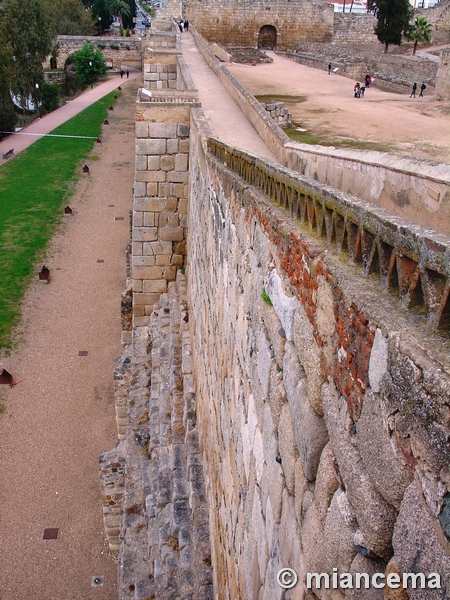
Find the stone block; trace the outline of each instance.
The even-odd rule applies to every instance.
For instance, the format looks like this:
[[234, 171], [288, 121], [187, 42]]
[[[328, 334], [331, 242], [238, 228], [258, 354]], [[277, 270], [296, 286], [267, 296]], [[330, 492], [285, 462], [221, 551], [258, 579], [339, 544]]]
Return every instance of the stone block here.
[[274, 308], [279, 318], [286, 335], [287, 340], [292, 341], [294, 332], [294, 314], [299, 304], [297, 297], [289, 297], [284, 293], [282, 281], [276, 271], [272, 270], [267, 282], [266, 291], [272, 302]]
[[160, 155], [150, 155], [152, 156], [147, 156], [146, 161], [147, 159], [147, 170], [152, 171], [156, 171], [160, 169], [161, 157]]
[[153, 266], [155, 263], [155, 257], [153, 256], [147, 256], [143, 255], [145, 256], [133, 256], [132, 259], [131, 264], [134, 266]]
[[149, 123], [148, 128], [148, 134], [150, 138], [175, 138], [177, 130], [177, 124], [168, 123], [160, 122], [155, 123]]
[[137, 170], [146, 170], [147, 168], [147, 157], [144, 155], [136, 155], [135, 164], [136, 171]]
[[135, 123], [135, 127], [136, 137], [139, 138], [147, 138], [148, 136], [148, 123], [144, 122], [137, 122]]
[[165, 206], [166, 211], [170, 212], [174, 212], [177, 210], [178, 202], [177, 198], [171, 196], [166, 199]]
[[322, 450], [328, 441], [328, 435], [324, 420], [313, 409], [308, 401], [307, 388], [307, 380], [303, 370], [299, 363], [293, 344], [288, 342], [286, 346], [285, 359], [283, 365], [283, 380], [289, 405], [291, 409], [295, 440], [305, 475], [311, 482], [315, 479]]
[[143, 254], [143, 243], [141, 242], [133, 242], [132, 245], [132, 253], [134, 256], [138, 256]]
[[394, 531], [393, 539], [394, 557], [401, 573], [424, 573], [427, 578], [430, 573], [436, 573], [440, 575], [441, 589], [412, 589], [408, 589], [409, 600], [436, 600], [450, 597], [450, 558], [441, 544], [436, 533], [432, 520], [420, 497], [415, 483], [411, 483], [405, 493], [400, 509]]
[[298, 455], [297, 448], [294, 439], [294, 435], [291, 410], [289, 404], [285, 403], [281, 410], [281, 412], [278, 427], [278, 441], [282, 467], [284, 474], [287, 488], [290, 494], [295, 495], [295, 466]]
[[171, 281], [175, 280], [177, 270], [175, 266], [167, 266], [163, 267], [163, 276], [165, 280]]
[[265, 329], [261, 329], [257, 342], [257, 368], [262, 391], [265, 398], [268, 399], [269, 395], [270, 373], [273, 360], [269, 342], [266, 333]]
[[377, 393], [381, 391], [382, 380], [387, 370], [388, 358], [388, 341], [383, 335], [380, 329], [377, 329], [375, 335], [374, 341], [371, 352], [369, 363], [369, 381], [372, 391]]
[[136, 171], [135, 178], [137, 182], [155, 183], [164, 182], [166, 179], [166, 173], [160, 170], [158, 171]]
[[146, 191], [147, 191], [145, 182], [142, 182], [134, 181], [133, 191], [135, 198], [146, 196]]
[[392, 554], [392, 548], [391, 539], [397, 512], [393, 506], [386, 502], [374, 486], [357, 449], [354, 445], [351, 437], [352, 425], [345, 400], [339, 396], [331, 379], [328, 384], [323, 386], [322, 391], [324, 415], [331, 443], [339, 470], [350, 502], [353, 507], [359, 526], [366, 542], [368, 551], [380, 558], [389, 559]]
[[324, 523], [332, 499], [339, 485], [336, 475], [334, 463], [335, 459], [330, 443], [328, 443], [324, 448], [322, 452], [317, 473], [316, 482], [314, 492], [314, 501], [319, 518]]
[[190, 146], [190, 142], [188, 137], [187, 139], [180, 139], [178, 145], [178, 151], [181, 153], [189, 153]]
[[[353, 589], [347, 589], [345, 593], [345, 597], [351, 600], [386, 600], [386, 594], [387, 588], [381, 589], [373, 587], [371, 583], [372, 576], [376, 573], [385, 573], [386, 569], [386, 563], [378, 559], [372, 559], [357, 553], [352, 563], [348, 572], [353, 576]], [[369, 584], [366, 588], [366, 579], [361, 577], [361, 585], [360, 589], [356, 589], [356, 584], [358, 580], [357, 575], [363, 573], [369, 575]], [[384, 582], [380, 578], [379, 582]]]
[[171, 184], [169, 182], [159, 183], [158, 188], [159, 196], [165, 198], [169, 196], [170, 194], [170, 188]]
[[186, 154], [176, 154], [175, 157], [175, 171], [183, 172], [188, 170], [188, 155]]
[[187, 183], [189, 180], [189, 174], [190, 173], [186, 172], [171, 171], [167, 173], [167, 181], [175, 183]]
[[[190, 132], [190, 128], [188, 124], [179, 123], [177, 127], [177, 133], [176, 137], [180, 138], [184, 138], [188, 137]], [[174, 137], [176, 136], [171, 136]]]
[[[154, 212], [163, 209], [164, 205], [164, 200], [159, 198], [150, 197], [140, 198], [135, 200], [134, 205], [134, 209], [145, 212], [145, 211], [149, 211]], [[162, 207], [158, 209], [158, 206]]]
[[166, 153], [166, 139], [136, 139], [136, 154], [141, 155], [161, 155]]
[[[184, 198], [181, 198], [180, 195], [176, 194], [180, 199], [178, 205], [178, 212], [181, 214], [187, 214], [188, 206], [188, 200]], [[176, 189], [175, 192], [177, 191]]]
[[160, 229], [159, 235], [159, 239], [163, 241], [181, 241], [184, 237], [184, 233], [183, 228], [179, 227], [164, 227]]
[[158, 192], [158, 188], [160, 184], [156, 182], [149, 182], [148, 184], [147, 182], [146, 194], [147, 196], [152, 197], [160, 195]]
[[[148, 325], [150, 320], [150, 316], [146, 315], [147, 316], [135, 317], [133, 320], [133, 325], [136, 327], [143, 327]], [[120, 549], [118, 545], [117, 550]]]
[[155, 264], [159, 266], [170, 266], [171, 264], [171, 257], [168, 255], [160, 255], [155, 257]]
[[162, 279], [162, 267], [155, 266], [151, 267], [132, 267], [132, 277], [135, 279]]
[[143, 293], [165, 293], [167, 290], [167, 282], [164, 278], [160, 280], [143, 280]]
[[158, 232], [157, 228], [145, 227], [133, 227], [133, 240], [137, 242], [149, 242], [154, 241], [158, 239]]
[[340, 573], [349, 571], [352, 562], [356, 554], [356, 550], [353, 541], [355, 530], [355, 524], [350, 524], [346, 514], [342, 512], [341, 506], [342, 502], [341, 497], [345, 497], [345, 493], [339, 488], [335, 493], [332, 500], [325, 520], [324, 533], [324, 537], [327, 541], [324, 551], [326, 556], [326, 572], [331, 573], [333, 568], [337, 567]]
[[132, 221], [132, 225], [135, 227], [142, 227], [143, 225], [143, 213], [139, 211], [139, 212], [134, 211], [133, 214]]
[[167, 154], [176, 154], [178, 151], [178, 139], [168, 139], [167, 142]]
[[146, 212], [142, 214], [144, 214], [143, 226], [146, 227], [155, 227], [155, 214], [156, 213]]
[[161, 169], [165, 171], [170, 171], [174, 170], [175, 160], [173, 155], [164, 155], [162, 156], [161, 157]]
[[314, 337], [314, 329], [307, 316], [303, 306], [300, 305], [294, 316], [294, 342], [300, 362], [307, 376], [308, 390], [308, 399], [314, 409], [319, 415], [323, 415], [321, 395], [321, 387], [326, 380], [323, 367], [322, 352]]
[[402, 500], [405, 490], [412, 481], [412, 472], [406, 464], [400, 451], [396, 446], [395, 436], [391, 436], [387, 422], [382, 412], [380, 399], [379, 395], [368, 390], [365, 395], [360, 417], [356, 425], [356, 445], [363, 459], [365, 467], [379, 493], [383, 496], [385, 500], [398, 509]]

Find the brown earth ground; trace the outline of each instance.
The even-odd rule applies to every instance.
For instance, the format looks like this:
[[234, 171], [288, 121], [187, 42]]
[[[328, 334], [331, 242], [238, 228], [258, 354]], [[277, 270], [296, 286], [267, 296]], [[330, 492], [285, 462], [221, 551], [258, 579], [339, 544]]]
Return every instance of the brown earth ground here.
[[[0, 390], [0, 403], [6, 410], [0, 416], [0, 600], [111, 600], [116, 597], [117, 564], [106, 548], [98, 476], [98, 458], [100, 453], [113, 447], [118, 438], [114, 415], [113, 361], [121, 352], [120, 296], [125, 287], [125, 249], [130, 233], [129, 217], [134, 176], [134, 115], [136, 91], [141, 78], [121, 82], [123, 91], [108, 119], [110, 124], [103, 127], [102, 144], [96, 144], [89, 159], [90, 174], [81, 179], [70, 201], [74, 214], [65, 218], [59, 232], [52, 241], [45, 264], [50, 268], [50, 285], [33, 282], [24, 300], [18, 347], [3, 362], [19, 384]], [[58, 540], [43, 541], [44, 528], [59, 528]], [[93, 576], [104, 576], [103, 587], [92, 587]], [[88, 352], [87, 356], [77, 356], [83, 350]]]
[[[232, 63], [226, 66], [235, 77], [255, 96], [272, 96], [284, 102], [297, 126], [311, 134], [327, 137], [326, 144], [330, 145], [344, 139], [373, 142], [367, 149], [379, 149], [419, 158], [450, 163], [450, 101], [436, 101], [426, 90], [423, 98], [410, 98], [409, 93], [402, 94], [383, 91], [372, 86], [367, 90], [364, 98], [354, 98], [353, 93], [354, 80], [302, 65], [267, 51], [273, 62], [254, 65]], [[285, 101], [284, 96], [296, 96], [296, 102]]]

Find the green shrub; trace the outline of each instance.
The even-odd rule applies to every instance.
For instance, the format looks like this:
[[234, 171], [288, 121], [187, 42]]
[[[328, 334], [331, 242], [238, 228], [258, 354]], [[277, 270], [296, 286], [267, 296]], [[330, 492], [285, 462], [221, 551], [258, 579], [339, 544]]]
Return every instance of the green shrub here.
[[51, 84], [44, 83], [42, 91], [42, 106], [43, 110], [47, 113], [51, 112], [57, 109], [59, 104], [60, 96], [60, 90], [59, 85], [55, 83]]

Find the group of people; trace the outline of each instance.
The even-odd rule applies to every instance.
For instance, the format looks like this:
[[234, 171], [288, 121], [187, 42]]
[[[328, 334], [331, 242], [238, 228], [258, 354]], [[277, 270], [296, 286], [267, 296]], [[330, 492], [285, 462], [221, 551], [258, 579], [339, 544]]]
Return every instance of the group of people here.
[[370, 87], [371, 82], [372, 84], [373, 78], [368, 74], [367, 73], [364, 79], [364, 85], [362, 85], [358, 82], [357, 81], [354, 87], [354, 97], [357, 98], [364, 97], [365, 93], [365, 90]]
[[[415, 98], [416, 96], [417, 88], [417, 84], [418, 83], [414, 82], [411, 93], [410, 98], [413, 97]], [[425, 83], [422, 83], [420, 88], [420, 92], [419, 97], [423, 97], [424, 95], [423, 93], [426, 88], [427, 87]]]
[[121, 68], [120, 73], [121, 80], [126, 73], [127, 80], [129, 77], [129, 71], [128, 69], [124, 72]]
[[177, 24], [179, 28], [180, 32], [187, 31], [188, 31], [189, 27], [189, 21], [187, 20], [180, 19], [177, 23]]

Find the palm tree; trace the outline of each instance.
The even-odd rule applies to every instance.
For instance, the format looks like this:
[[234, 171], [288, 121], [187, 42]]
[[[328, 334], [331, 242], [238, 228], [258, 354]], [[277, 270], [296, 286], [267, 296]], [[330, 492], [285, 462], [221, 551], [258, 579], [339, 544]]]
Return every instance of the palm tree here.
[[419, 42], [425, 42], [430, 43], [431, 41], [432, 26], [424, 17], [420, 17], [415, 19], [414, 23], [411, 25], [410, 29], [407, 34], [407, 39], [414, 42], [413, 51], [413, 55], [415, 55], [418, 43]]
[[123, 21], [123, 15], [129, 16], [131, 11], [130, 5], [124, 0], [109, 0], [108, 5], [111, 13], [118, 16], [122, 27]]

